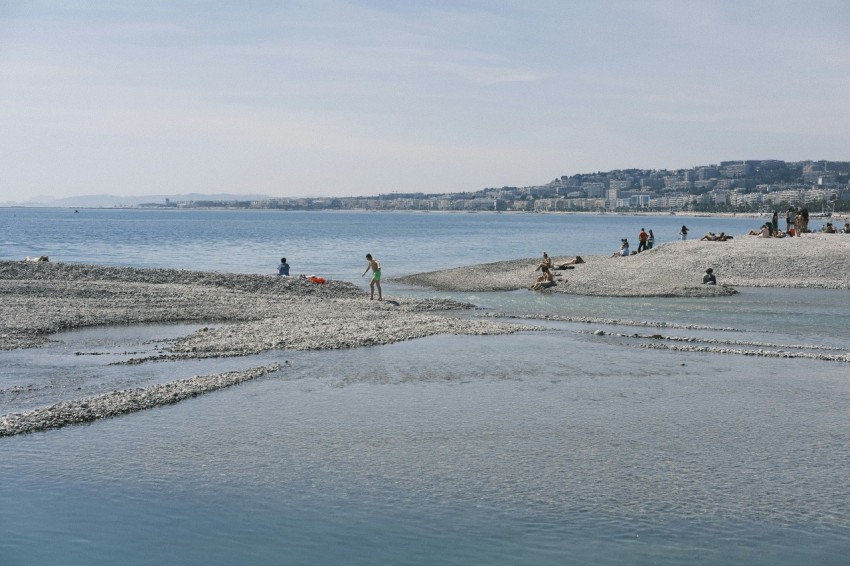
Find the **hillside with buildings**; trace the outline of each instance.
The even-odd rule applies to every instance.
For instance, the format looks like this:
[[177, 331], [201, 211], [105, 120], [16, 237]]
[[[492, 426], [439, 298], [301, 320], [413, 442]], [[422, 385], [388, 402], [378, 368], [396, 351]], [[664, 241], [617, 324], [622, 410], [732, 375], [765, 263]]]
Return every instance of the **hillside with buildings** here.
[[170, 202], [167, 206], [235, 206], [239, 207], [307, 210], [320, 209], [415, 210], [449, 211], [468, 210], [551, 212], [562, 211], [607, 211], [633, 212], [648, 211], [752, 212], [803, 205], [813, 210], [850, 210], [850, 162], [822, 161], [787, 162], [778, 160], [749, 160], [745, 161], [726, 161], [716, 164], [676, 170], [627, 169], [563, 176], [541, 186], [488, 188], [472, 192], [435, 194], [400, 192], [369, 197], [309, 198], [278, 198], [256, 201], [232, 201]]

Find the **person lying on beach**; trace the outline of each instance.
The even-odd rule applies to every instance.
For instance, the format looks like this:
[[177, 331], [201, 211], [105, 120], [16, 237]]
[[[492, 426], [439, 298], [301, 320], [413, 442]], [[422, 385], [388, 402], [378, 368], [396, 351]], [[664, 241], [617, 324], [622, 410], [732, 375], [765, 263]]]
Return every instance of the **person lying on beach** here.
[[577, 256], [573, 259], [555, 266], [556, 269], [564, 270], [567, 269], [573, 269], [575, 265], [585, 263], [583, 259], [579, 256]]
[[34, 257], [26, 256], [24, 260], [22, 261], [27, 262], [48, 262], [49, 260], [48, 256], [40, 256]]
[[703, 236], [700, 240], [703, 241], [713, 241], [717, 240], [717, 236], [712, 232], [709, 232]]

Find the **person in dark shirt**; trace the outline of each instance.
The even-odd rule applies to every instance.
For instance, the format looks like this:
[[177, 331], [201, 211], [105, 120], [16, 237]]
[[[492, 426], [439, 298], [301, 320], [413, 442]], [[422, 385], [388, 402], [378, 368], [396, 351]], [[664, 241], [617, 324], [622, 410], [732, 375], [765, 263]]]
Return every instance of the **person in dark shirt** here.
[[289, 276], [290, 267], [285, 257], [281, 258], [281, 262], [278, 268], [278, 272], [280, 276]]
[[713, 268], [708, 268], [705, 273], [703, 280], [703, 284], [716, 285], [716, 278], [713, 272]]

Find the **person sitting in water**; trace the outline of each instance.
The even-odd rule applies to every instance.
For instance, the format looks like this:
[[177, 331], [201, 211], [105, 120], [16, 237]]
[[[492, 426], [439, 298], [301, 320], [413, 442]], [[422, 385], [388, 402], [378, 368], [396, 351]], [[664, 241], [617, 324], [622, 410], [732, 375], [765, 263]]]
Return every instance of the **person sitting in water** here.
[[713, 272], [713, 268], [708, 268], [705, 273], [703, 280], [703, 284], [716, 285], [716, 278]]
[[625, 257], [630, 255], [629, 248], [629, 244], [627, 239], [623, 238], [621, 241], [621, 246], [619, 250], [612, 255], [612, 257]]
[[290, 272], [290, 267], [285, 257], [281, 258], [281, 262], [278, 267], [278, 272], [279, 276], [284, 276], [288, 277]]

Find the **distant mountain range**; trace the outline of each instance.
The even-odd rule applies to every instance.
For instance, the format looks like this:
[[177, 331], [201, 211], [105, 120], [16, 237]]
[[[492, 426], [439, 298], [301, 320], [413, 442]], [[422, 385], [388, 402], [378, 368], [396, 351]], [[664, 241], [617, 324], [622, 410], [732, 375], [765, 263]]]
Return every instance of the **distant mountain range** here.
[[119, 196], [107, 194], [74, 196], [61, 198], [41, 197], [34, 197], [26, 201], [20, 202], [9, 201], [0, 202], [0, 206], [51, 207], [84, 207], [96, 208], [101, 207], [110, 208], [114, 207], [137, 206], [150, 203], [164, 204], [168, 198], [172, 203], [187, 201], [243, 201], [266, 200], [273, 198], [267, 195], [255, 194], [228, 194], [224, 193], [216, 194], [189, 193], [174, 195]]

